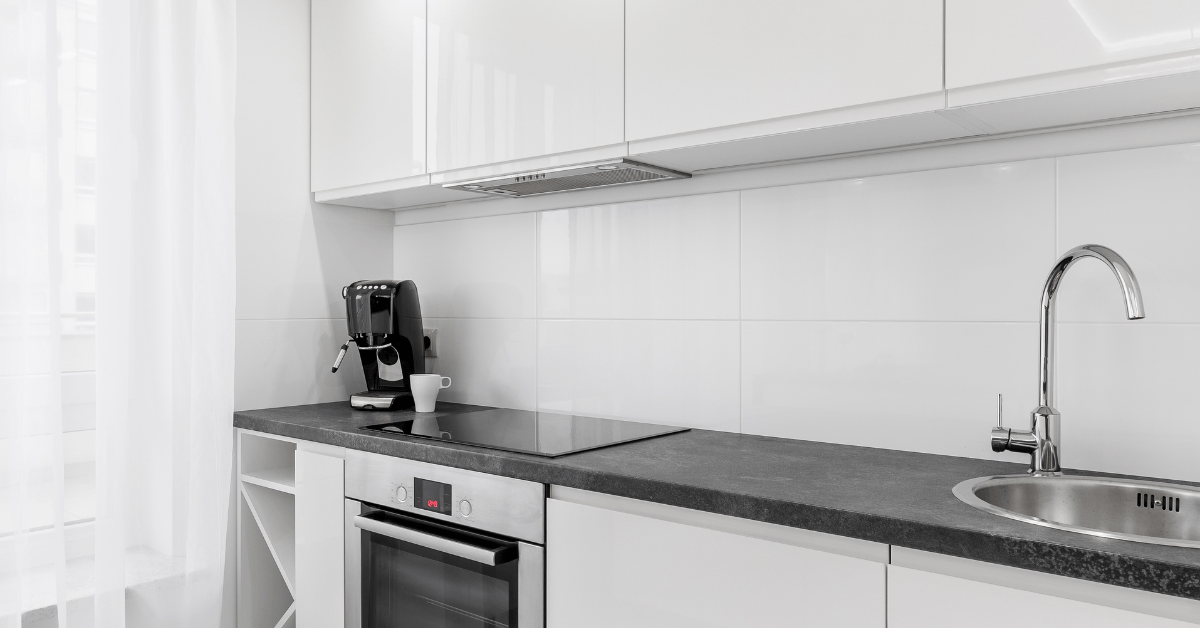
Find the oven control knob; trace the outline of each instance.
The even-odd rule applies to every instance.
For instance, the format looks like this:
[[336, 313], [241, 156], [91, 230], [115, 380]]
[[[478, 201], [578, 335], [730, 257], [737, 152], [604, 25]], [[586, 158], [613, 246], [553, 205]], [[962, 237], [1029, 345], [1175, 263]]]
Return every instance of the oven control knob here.
[[403, 486], [398, 486], [395, 490], [394, 497], [395, 501], [402, 503], [407, 502], [408, 498], [408, 494], [407, 489]]
[[464, 499], [460, 501], [459, 508], [461, 515], [465, 517], [469, 517], [472, 512], [472, 505], [469, 501]]

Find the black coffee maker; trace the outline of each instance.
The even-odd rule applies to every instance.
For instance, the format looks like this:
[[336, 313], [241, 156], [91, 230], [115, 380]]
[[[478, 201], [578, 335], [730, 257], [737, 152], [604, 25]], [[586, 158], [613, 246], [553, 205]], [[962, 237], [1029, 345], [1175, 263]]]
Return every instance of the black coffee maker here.
[[355, 282], [342, 290], [346, 305], [349, 339], [342, 345], [332, 370], [337, 372], [351, 342], [355, 343], [361, 360], [368, 390], [351, 396], [352, 408], [368, 410], [384, 410], [411, 407], [413, 403], [409, 375], [425, 373], [425, 339], [420, 305], [416, 285], [412, 280], [372, 280]]

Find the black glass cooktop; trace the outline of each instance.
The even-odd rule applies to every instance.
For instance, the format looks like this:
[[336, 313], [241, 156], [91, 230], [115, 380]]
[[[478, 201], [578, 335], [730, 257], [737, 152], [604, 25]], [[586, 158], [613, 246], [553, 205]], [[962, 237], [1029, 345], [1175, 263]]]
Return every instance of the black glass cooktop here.
[[685, 431], [688, 428], [553, 413], [503, 409], [488, 409], [463, 413], [437, 415], [362, 427], [361, 429], [455, 442], [489, 448], [552, 457]]

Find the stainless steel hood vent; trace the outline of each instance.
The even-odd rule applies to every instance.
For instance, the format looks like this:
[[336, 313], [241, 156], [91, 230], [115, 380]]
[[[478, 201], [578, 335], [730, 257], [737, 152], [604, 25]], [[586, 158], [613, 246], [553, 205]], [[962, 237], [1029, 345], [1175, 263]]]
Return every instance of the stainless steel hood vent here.
[[689, 174], [625, 159], [615, 159], [606, 161], [544, 170], [513, 175], [446, 184], [444, 188], [489, 194], [512, 198], [662, 180], [689, 178]]

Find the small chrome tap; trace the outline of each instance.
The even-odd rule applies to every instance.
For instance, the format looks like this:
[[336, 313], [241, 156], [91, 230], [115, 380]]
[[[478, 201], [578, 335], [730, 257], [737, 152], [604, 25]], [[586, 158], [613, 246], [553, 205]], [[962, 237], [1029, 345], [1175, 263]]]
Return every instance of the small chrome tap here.
[[1107, 247], [1090, 244], [1076, 247], [1065, 254], [1055, 264], [1046, 281], [1042, 296], [1039, 329], [1039, 378], [1038, 405], [1031, 413], [1030, 430], [1004, 429], [1002, 422], [1002, 414], [991, 434], [991, 446], [995, 452], [1012, 451], [1031, 454], [1030, 474], [1039, 475], [1061, 475], [1060, 452], [1060, 415], [1055, 408], [1054, 369], [1056, 317], [1055, 298], [1065, 272], [1076, 262], [1086, 257], [1096, 258], [1105, 263], [1116, 276], [1122, 291], [1129, 320], [1144, 319], [1144, 308], [1140, 288], [1132, 270], [1121, 256]]

